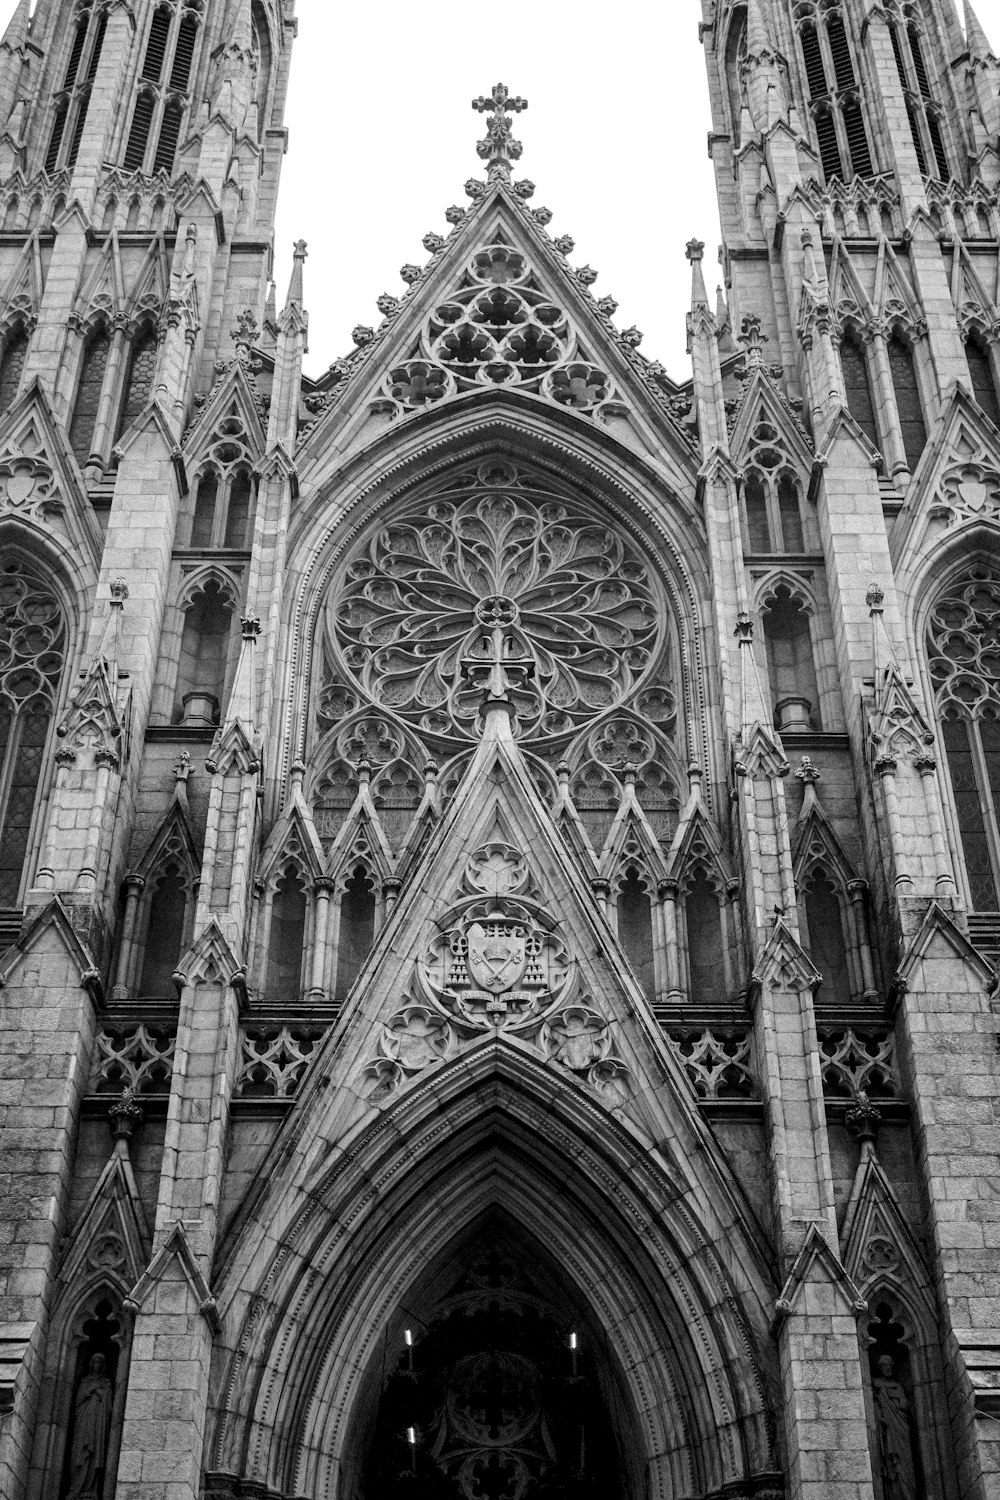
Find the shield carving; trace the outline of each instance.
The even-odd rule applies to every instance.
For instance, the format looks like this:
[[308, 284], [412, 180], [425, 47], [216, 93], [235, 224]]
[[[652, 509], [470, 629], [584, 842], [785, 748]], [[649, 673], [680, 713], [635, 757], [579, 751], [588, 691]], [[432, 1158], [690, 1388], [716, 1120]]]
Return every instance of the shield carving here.
[[473, 981], [482, 990], [495, 995], [499, 995], [516, 987], [524, 974], [527, 960], [526, 933], [522, 924], [501, 919], [472, 923], [467, 930], [469, 972]]

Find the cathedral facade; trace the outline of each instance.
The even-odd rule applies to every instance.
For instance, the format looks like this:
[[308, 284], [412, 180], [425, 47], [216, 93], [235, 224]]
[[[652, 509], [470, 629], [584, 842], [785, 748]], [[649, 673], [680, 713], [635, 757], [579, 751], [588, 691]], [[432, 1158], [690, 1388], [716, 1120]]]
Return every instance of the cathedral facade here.
[[280, 310], [270, 277], [294, 0], [36, 0], [21, 0], [0, 49], [0, 1495], [6, 1500], [543, 1500], [998, 1500], [1000, 1483], [1000, 685], [1000, 65], [974, 13], [947, 0], [701, 0], [725, 286], [707, 295], [702, 244], [690, 242], [692, 379], [678, 384], [645, 356], [518, 169], [521, 100], [500, 85], [476, 101], [479, 169], [345, 358], [307, 377], [304, 244]]

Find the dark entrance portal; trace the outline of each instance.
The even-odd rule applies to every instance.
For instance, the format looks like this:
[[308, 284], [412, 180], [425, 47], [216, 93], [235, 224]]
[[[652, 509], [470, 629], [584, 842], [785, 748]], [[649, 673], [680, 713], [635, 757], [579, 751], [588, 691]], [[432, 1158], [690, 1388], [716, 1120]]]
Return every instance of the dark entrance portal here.
[[624, 1500], [625, 1494], [617, 1446], [588, 1339], [571, 1328], [537, 1292], [509, 1252], [492, 1249], [477, 1254], [428, 1327], [410, 1329], [412, 1348], [404, 1344], [397, 1364], [386, 1380], [365, 1468], [362, 1492], [366, 1500], [389, 1500], [397, 1495], [419, 1500], [551, 1500], [563, 1496], [581, 1500]]

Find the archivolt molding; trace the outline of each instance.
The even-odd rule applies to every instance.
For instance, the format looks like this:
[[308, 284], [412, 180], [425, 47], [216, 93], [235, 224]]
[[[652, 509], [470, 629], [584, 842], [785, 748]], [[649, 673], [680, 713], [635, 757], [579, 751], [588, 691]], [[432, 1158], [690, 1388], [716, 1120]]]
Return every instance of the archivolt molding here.
[[[712, 738], [709, 731], [701, 601], [707, 589], [698, 586], [690, 570], [691, 547], [683, 548], [680, 529], [669, 526], [663, 500], [653, 496], [663, 482], [639, 473], [633, 456], [613, 471], [605, 457], [588, 454], [578, 434], [572, 445], [532, 414], [508, 410], [517, 400], [504, 393], [488, 397], [509, 407], [503, 414], [471, 421], [472, 412], [453, 413], [448, 431], [433, 439], [422, 429], [420, 446], [399, 434], [400, 456], [353, 491], [340, 479], [347, 498], [335, 518], [313, 523], [298, 538], [289, 561], [290, 573], [302, 580], [289, 605], [284, 691], [277, 695], [288, 703], [283, 731], [286, 758], [278, 774], [286, 777], [290, 760], [304, 756], [312, 729], [309, 722], [310, 680], [316, 671], [313, 656], [319, 616], [334, 572], [366, 528], [420, 486], [460, 465], [500, 457], [531, 444], [530, 464], [542, 473], [551, 468], [577, 486], [582, 500], [596, 504], [644, 554], [656, 559], [676, 625], [681, 697], [685, 705], [686, 755], [712, 764]], [[369, 451], [365, 460], [370, 474], [378, 457]], [[633, 488], [620, 477], [623, 469], [636, 480]], [[325, 509], [310, 503], [309, 516]]]
[[347, 1456], [355, 1407], [382, 1334], [411, 1294], [413, 1263], [432, 1267], [478, 1215], [506, 1203], [524, 1231], [545, 1247], [598, 1328], [606, 1329], [610, 1354], [629, 1393], [655, 1497], [708, 1490], [773, 1467], [761, 1365], [766, 1307], [775, 1295], [734, 1203], [709, 1235], [666, 1157], [527, 1054], [522, 1043], [488, 1040], [435, 1084], [406, 1091], [331, 1162], [329, 1150], [272, 1223], [273, 1257], [261, 1276], [249, 1275], [258, 1236], [250, 1221], [222, 1267], [219, 1293], [232, 1336], [211, 1467], [307, 1496], [332, 1496]]

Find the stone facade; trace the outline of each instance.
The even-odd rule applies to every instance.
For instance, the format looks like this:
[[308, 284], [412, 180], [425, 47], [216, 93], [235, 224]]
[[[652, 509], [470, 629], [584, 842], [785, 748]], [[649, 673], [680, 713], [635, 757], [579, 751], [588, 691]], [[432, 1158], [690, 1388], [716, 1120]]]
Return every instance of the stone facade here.
[[726, 287], [707, 297], [701, 244], [691, 241], [690, 381], [677, 385], [641, 352], [515, 170], [520, 97], [482, 97], [481, 174], [345, 356], [316, 381], [305, 376], [304, 244], [280, 314], [270, 278], [294, 0], [23, 1], [0, 45], [0, 1207], [0, 1494], [9, 1500], [385, 1500], [394, 1495], [693, 1500], [994, 1500], [1000, 1497], [1000, 1062], [993, 965], [1000, 943], [1000, 65], [970, 7], [961, 26], [950, 0], [701, 0]]

